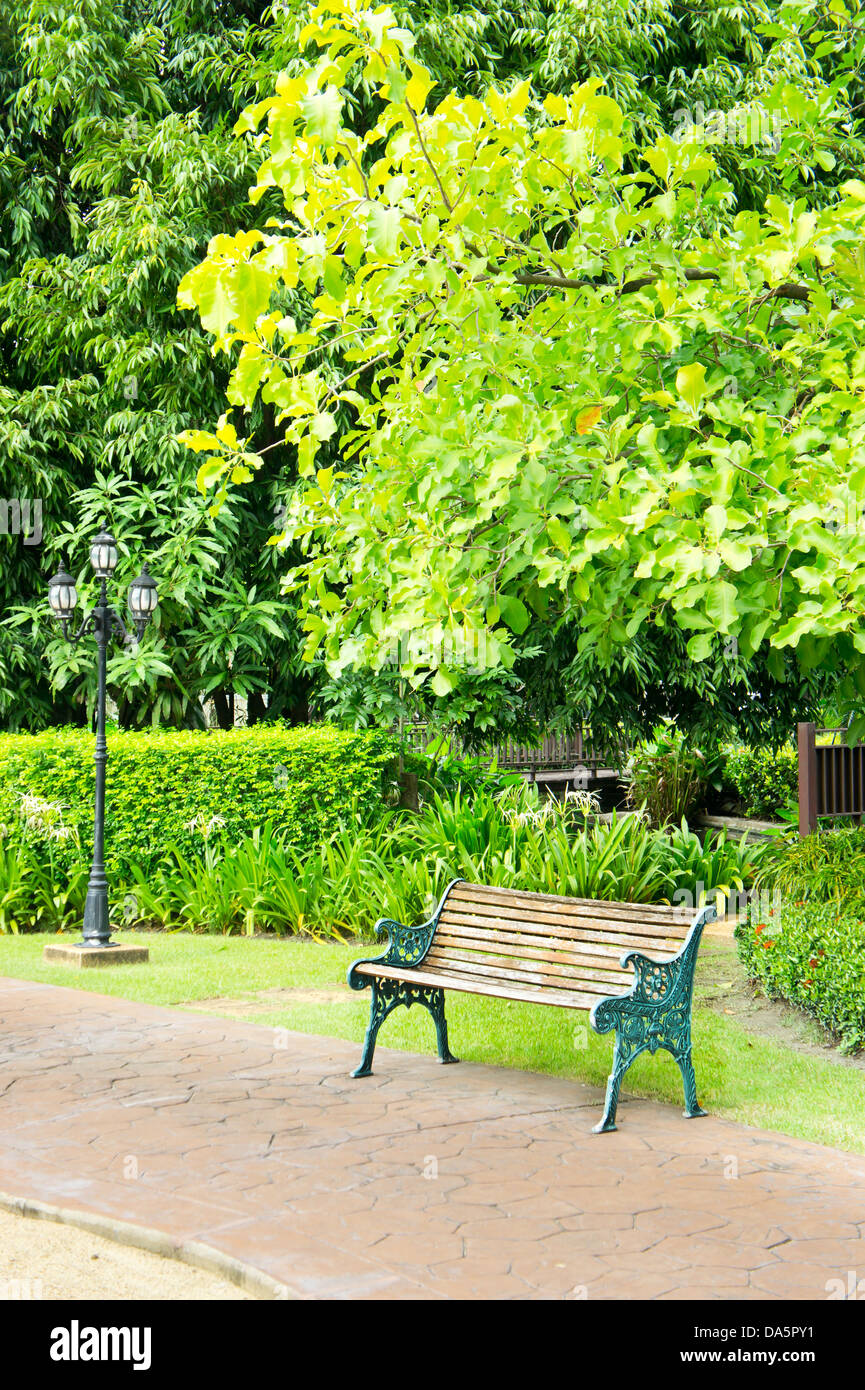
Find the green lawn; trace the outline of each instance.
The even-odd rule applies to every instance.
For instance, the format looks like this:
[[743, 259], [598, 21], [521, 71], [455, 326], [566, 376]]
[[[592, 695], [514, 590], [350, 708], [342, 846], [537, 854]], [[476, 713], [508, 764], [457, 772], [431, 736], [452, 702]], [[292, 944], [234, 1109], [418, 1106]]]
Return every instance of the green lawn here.
[[[0, 974], [64, 985], [173, 1007], [196, 1000], [225, 1000], [214, 1011], [237, 1015], [246, 1000], [256, 1023], [362, 1042], [368, 1010], [368, 993], [350, 993], [326, 1000], [273, 998], [262, 991], [293, 989], [341, 989], [348, 963], [367, 949], [362, 945], [273, 939], [123, 932], [116, 939], [147, 944], [151, 950], [150, 964], [83, 972], [42, 962], [43, 944], [59, 939], [42, 935], [0, 937]], [[694, 1027], [695, 1061], [701, 1103], [716, 1115], [865, 1154], [865, 1072], [793, 1050], [749, 1033], [738, 1020], [701, 1006], [699, 969]], [[566, 1076], [603, 1087], [611, 1063], [612, 1035], [599, 1037], [589, 1029], [585, 1015], [565, 1010], [455, 994], [448, 998], [449, 1031], [452, 1050], [466, 1060]], [[628, 1074], [625, 1090], [646, 1097], [681, 1103], [681, 1081], [673, 1059], [662, 1053], [640, 1058]], [[415, 1051], [434, 1051], [434, 1024], [424, 1009], [400, 1010], [384, 1023], [380, 1044]], [[715, 945], [706, 941], [700, 958], [707, 968]]]

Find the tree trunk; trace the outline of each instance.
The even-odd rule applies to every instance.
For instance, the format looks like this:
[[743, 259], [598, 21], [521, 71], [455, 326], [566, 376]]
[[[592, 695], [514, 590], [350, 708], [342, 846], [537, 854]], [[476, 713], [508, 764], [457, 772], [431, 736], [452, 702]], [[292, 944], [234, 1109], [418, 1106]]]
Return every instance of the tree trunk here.
[[310, 713], [308, 700], [301, 698], [294, 702], [287, 711], [287, 716], [289, 721], [292, 726], [303, 725], [310, 723]]
[[263, 695], [259, 692], [253, 692], [248, 696], [247, 705], [247, 722], [249, 726], [262, 722], [266, 716], [266, 707]]
[[234, 724], [233, 691], [228, 697], [224, 689], [214, 691], [212, 696], [219, 729], [226, 730], [233, 728]]

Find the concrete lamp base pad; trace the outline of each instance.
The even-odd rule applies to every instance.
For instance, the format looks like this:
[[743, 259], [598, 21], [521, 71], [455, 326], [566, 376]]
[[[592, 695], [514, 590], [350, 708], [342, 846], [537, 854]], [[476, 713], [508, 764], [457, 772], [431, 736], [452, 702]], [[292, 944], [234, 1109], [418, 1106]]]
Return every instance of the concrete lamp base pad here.
[[104, 947], [92, 947], [84, 945], [67, 945], [53, 944], [44, 946], [43, 957], [46, 963], [60, 964], [80, 968], [101, 968], [113, 965], [125, 965], [148, 962], [149, 958], [149, 949], [145, 947], [112, 943]]

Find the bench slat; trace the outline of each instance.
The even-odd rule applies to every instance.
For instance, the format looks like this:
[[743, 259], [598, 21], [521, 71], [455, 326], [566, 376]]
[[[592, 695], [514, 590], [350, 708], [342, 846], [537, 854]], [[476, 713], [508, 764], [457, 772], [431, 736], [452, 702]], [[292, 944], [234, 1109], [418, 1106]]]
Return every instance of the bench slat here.
[[432, 949], [445, 951], [453, 949], [494, 952], [506, 957], [531, 961], [547, 961], [564, 965], [575, 966], [584, 963], [616, 973], [621, 969], [619, 963], [623, 952], [614, 946], [604, 945], [594, 946], [579, 942], [564, 943], [545, 937], [523, 937], [510, 933], [469, 933], [470, 929], [446, 930], [436, 933]]
[[552, 912], [556, 917], [571, 911], [588, 910], [591, 915], [607, 915], [619, 920], [634, 916], [647, 920], [666, 920], [675, 925], [688, 924], [693, 909], [668, 904], [628, 903], [616, 901], [585, 899], [530, 892], [521, 890], [496, 888], [458, 881], [449, 892], [448, 902], [462, 899], [478, 903], [493, 902], [506, 906], [517, 905], [522, 909]]
[[615, 935], [626, 934], [683, 940], [687, 935], [687, 925], [680, 926], [674, 923], [643, 922], [638, 919], [616, 919], [590, 914], [573, 917], [563, 914], [558, 916], [497, 907], [484, 908], [456, 902], [443, 908], [440, 921], [452, 916], [465, 920], [467, 925], [474, 924], [481, 926], [494, 922], [510, 925], [518, 923], [529, 929], [540, 931], [553, 927], [566, 928], [577, 934], [588, 929]]
[[558, 926], [529, 922], [521, 918], [489, 918], [458, 913], [449, 913], [446, 908], [441, 915], [437, 931], [461, 932], [473, 930], [481, 936], [498, 936], [498, 932], [516, 934], [541, 940], [553, 939], [558, 942], [594, 942], [608, 945], [620, 954], [629, 947], [676, 952], [682, 944], [682, 939], [664, 934], [642, 934], [628, 928], [612, 931], [606, 926], [588, 922], [581, 928]]
[[445, 973], [379, 965], [360, 964], [356, 968], [356, 974], [375, 977], [402, 980], [443, 989], [453, 988], [459, 991], [532, 1003], [548, 1004], [585, 1010], [591, 1008], [600, 996], [586, 991], [575, 991], [545, 988], [541, 989], [521, 988], [510, 982], [497, 982], [491, 979], [469, 974], [459, 974], [452, 969]]
[[585, 923], [612, 930], [625, 930], [653, 935], [670, 935], [682, 938], [686, 937], [690, 922], [683, 918], [644, 918], [636, 914], [621, 916], [587, 908], [583, 909], [570, 908], [557, 912], [543, 906], [535, 908], [512, 902], [498, 903], [477, 902], [455, 897], [450, 894], [441, 916], [454, 912], [483, 919], [516, 920], [544, 925], [567, 925], [578, 930]]
[[601, 968], [509, 957], [490, 952], [467, 951], [451, 947], [437, 952], [433, 946], [423, 963], [425, 968], [446, 969], [471, 969], [473, 973], [490, 973], [505, 979], [570, 988], [583, 985], [588, 989], [602, 986], [607, 993], [621, 992], [630, 978], [620, 969]]
[[648, 903], [615, 899], [586, 899], [576, 896], [560, 895], [551, 893], [475, 883], [463, 879], [455, 881], [450, 893], [471, 895], [478, 899], [484, 898], [521, 899], [531, 902], [540, 902], [556, 905], [603, 907], [615, 911], [645, 911], [652, 914], [680, 913], [683, 909], [667, 903]]
[[627, 937], [608, 938], [607, 934], [579, 934], [563, 937], [546, 932], [541, 933], [523, 932], [517, 924], [492, 930], [466, 925], [455, 924], [443, 918], [435, 937], [436, 943], [449, 942], [483, 948], [481, 943], [488, 942], [492, 949], [499, 949], [506, 945], [517, 947], [529, 955], [535, 952], [553, 952], [550, 958], [575, 959], [583, 956], [618, 962], [627, 949], [644, 949], [648, 943], [654, 953], [676, 955], [681, 947], [680, 941], [657, 938]]
[[508, 958], [512, 963], [522, 959], [531, 962], [548, 962], [552, 965], [570, 966], [574, 969], [600, 970], [619, 983], [625, 976], [619, 963], [623, 953], [612, 947], [592, 949], [586, 947], [567, 952], [553, 951], [537, 944], [538, 937], [531, 945], [516, 942], [499, 940], [499, 936], [478, 942], [476, 938], [456, 937], [445, 933], [439, 938], [437, 934], [431, 948], [439, 958], [446, 958], [453, 951], [488, 952]]

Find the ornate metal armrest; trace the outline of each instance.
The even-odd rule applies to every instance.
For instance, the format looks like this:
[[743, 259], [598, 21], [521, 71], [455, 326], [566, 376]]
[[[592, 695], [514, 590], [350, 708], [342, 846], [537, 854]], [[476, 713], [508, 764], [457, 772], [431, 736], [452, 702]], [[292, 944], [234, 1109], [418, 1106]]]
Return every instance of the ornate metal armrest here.
[[681, 970], [681, 962], [678, 956], [667, 962], [658, 962], [637, 951], [630, 951], [621, 957], [621, 965], [624, 969], [630, 964], [634, 966], [635, 975], [632, 987], [627, 997], [646, 1005], [662, 1005], [669, 1002], [677, 978]]
[[593, 1028], [600, 1034], [621, 1026], [623, 1016], [633, 1015], [635, 1011], [667, 1010], [673, 1004], [683, 1004], [689, 1009], [695, 963], [704, 926], [718, 915], [714, 905], [710, 904], [699, 911], [679, 952], [669, 961], [656, 961], [636, 950], [630, 950], [621, 957], [621, 967], [633, 965], [635, 974], [631, 988], [626, 994], [602, 999], [591, 1009], [590, 1020]]
[[356, 975], [355, 970], [356, 966], [369, 963], [388, 965], [415, 966], [419, 964], [429, 948], [437, 921], [437, 916], [416, 927], [411, 927], [386, 918], [379, 919], [374, 928], [376, 936], [389, 936], [388, 946], [384, 953], [371, 958], [367, 957], [354, 961], [348, 970], [348, 982], [351, 988], [358, 990], [365, 988], [369, 983], [369, 978]]
[[633, 983], [627, 993], [602, 999], [591, 1010], [590, 1019], [593, 1029], [602, 1034], [621, 1026], [624, 1017], [637, 1011], [641, 1014], [668, 1007], [680, 992], [678, 987], [683, 974], [683, 964], [679, 955], [667, 962], [655, 961], [637, 951], [630, 951], [621, 957], [620, 965], [625, 968], [632, 963], [635, 972]]
[[350, 988], [358, 990], [365, 988], [369, 983], [369, 977], [355, 975], [355, 968], [361, 964], [377, 964], [408, 967], [413, 967], [420, 964], [430, 948], [442, 909], [453, 884], [461, 880], [454, 880], [446, 889], [432, 917], [427, 921], [417, 926], [410, 926], [385, 918], [379, 919], [374, 926], [376, 936], [389, 936], [388, 947], [383, 954], [373, 957], [365, 957], [352, 962], [347, 977]]

